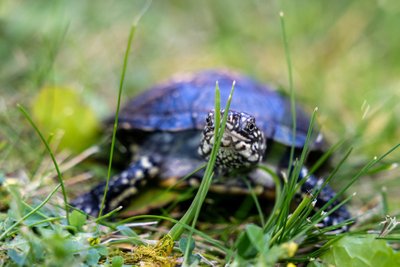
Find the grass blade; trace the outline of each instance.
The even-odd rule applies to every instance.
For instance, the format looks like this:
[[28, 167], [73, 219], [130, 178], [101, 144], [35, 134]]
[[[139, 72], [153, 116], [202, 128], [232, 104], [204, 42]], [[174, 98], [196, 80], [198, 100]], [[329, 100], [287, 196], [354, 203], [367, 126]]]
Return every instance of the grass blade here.
[[[184, 224], [188, 224], [193, 218], [197, 218], [198, 213], [208, 191], [208, 189], [211, 183], [217, 154], [220, 146], [220, 142], [222, 138], [222, 135], [225, 129], [225, 125], [227, 120], [227, 116], [230, 105], [235, 84], [234, 82], [226, 105], [224, 115], [223, 114], [222, 124], [217, 121], [221, 116], [216, 115], [220, 112], [215, 111], [215, 135], [215, 140], [205, 172], [197, 194], [191, 205], [185, 215], [181, 218], [180, 223]], [[175, 224], [171, 229], [168, 234], [173, 240], [177, 240], [182, 234], [184, 229], [179, 224]], [[220, 107], [220, 97], [218, 83], [216, 85], [216, 93], [215, 108]], [[217, 128], [218, 125], [221, 125], [221, 129]]]
[[0, 240], [1, 240], [7, 236], [14, 228], [20, 224], [25, 220], [35, 213], [46, 204], [58, 189], [60, 188], [61, 184], [58, 184], [52, 191], [45, 199], [42, 203], [40, 203], [37, 207], [33, 209], [28, 213], [12, 225], [5, 231], [0, 235]]
[[288, 168], [288, 173], [292, 172], [291, 171], [292, 165], [294, 158], [294, 154], [295, 146], [294, 146], [296, 138], [297, 121], [296, 120], [296, 113], [295, 98], [293, 82], [292, 65], [289, 47], [286, 31], [285, 25], [284, 14], [283, 12], [280, 12], [280, 18], [282, 35], [284, 46], [286, 59], [287, 63], [288, 73], [289, 84], [290, 98], [291, 109], [292, 123], [292, 144], [293, 144], [290, 151], [290, 156]]
[[[234, 90], [235, 85], [236, 81], [233, 81], [232, 88], [225, 107], [222, 122], [220, 122], [220, 92], [218, 82], [216, 83], [215, 98], [215, 110], [214, 114], [215, 118], [215, 126], [214, 131], [215, 141], [212, 149], [210, 158], [206, 168], [205, 174], [198, 193], [199, 197], [198, 202], [195, 198], [196, 205], [194, 217], [192, 223], [192, 229], [194, 229], [202, 206], [213, 178], [215, 162], [222, 138], [224, 133], [227, 120], [228, 114]], [[189, 246], [187, 246], [184, 259], [184, 264], [188, 265]], [[188, 243], [190, 243], [192, 237], [193, 231], [191, 230], [188, 236]]]
[[112, 139], [110, 151], [108, 168], [107, 175], [106, 183], [98, 217], [101, 217], [102, 215], [105, 204], [107, 194], [109, 186], [109, 182], [111, 175], [112, 163], [113, 157], [116, 138], [116, 134], [118, 126], [118, 120], [121, 100], [122, 90], [124, 83], [126, 70], [127, 66], [128, 56], [131, 48], [131, 44], [136, 30], [136, 26], [134, 23], [131, 28], [130, 33], [128, 40], [128, 44], [126, 50], [124, 58], [123, 68], [121, 76], [118, 94], [117, 106], [116, 110], [114, 123], [113, 128]]
[[69, 226], [70, 223], [69, 219], [69, 215], [68, 202], [67, 195], [63, 180], [62, 175], [54, 155], [48, 143], [40, 131], [27, 112], [22, 106], [18, 104], [17, 106], [29, 122], [39, 136], [41, 140], [45, 146], [53, 162], [55, 168], [57, 172], [57, 176], [61, 187], [64, 200], [64, 201], [66, 216], [67, 222]]
[[149, 1], [138, 16], [132, 25], [130, 31], [127, 45], [126, 50], [124, 56], [123, 66], [120, 81], [118, 93], [117, 105], [116, 110], [114, 123], [113, 128], [112, 139], [110, 151], [108, 168], [107, 175], [106, 183], [102, 200], [98, 217], [99, 218], [101, 217], [105, 204], [107, 194], [109, 186], [109, 182], [111, 175], [112, 163], [113, 157], [116, 138], [116, 133], [118, 126], [118, 121], [120, 108], [122, 91], [124, 84], [127, 66], [129, 56], [133, 39], [137, 28], [138, 23], [140, 19], [148, 9], [152, 1]]

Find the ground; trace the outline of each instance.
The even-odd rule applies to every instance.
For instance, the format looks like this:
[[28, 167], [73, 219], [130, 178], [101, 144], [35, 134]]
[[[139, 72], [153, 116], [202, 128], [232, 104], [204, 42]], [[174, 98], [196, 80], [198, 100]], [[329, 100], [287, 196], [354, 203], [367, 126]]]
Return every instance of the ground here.
[[[344, 139], [345, 145], [332, 160], [334, 165], [338, 163], [348, 147], [354, 147], [353, 152], [340, 170], [334, 186], [338, 189], [367, 162], [397, 144], [400, 133], [400, 80], [399, 28], [400, 2], [395, 0], [379, 1], [338, 1], [327, 3], [311, 0], [299, 2], [287, 1], [154, 1], [139, 22], [128, 63], [122, 101], [177, 73], [209, 68], [228, 68], [243, 72], [289, 93], [287, 66], [279, 15], [283, 10], [292, 62], [296, 100], [310, 112], [318, 106], [318, 123], [332, 145]], [[84, 123], [67, 127], [63, 138], [69, 138], [78, 146], [72, 146], [72, 152], [67, 152], [68, 144], [57, 151], [58, 160], [75, 155], [89, 144], [98, 143], [99, 122], [115, 110], [122, 63], [130, 28], [147, 1], [110, 1], [93, 3], [89, 1], [19, 1], [3, 0], [0, 4], [0, 91], [0, 177], [18, 177], [28, 184], [27, 195], [34, 195], [41, 182], [35, 174], [50, 170], [50, 165], [39, 164], [48, 158], [41, 143], [17, 107], [17, 103], [23, 105], [39, 124], [46, 138], [54, 128], [46, 126], [34, 110], [45, 105], [37, 99], [46, 88], [67, 88], [68, 93], [60, 95], [61, 101], [42, 109], [52, 116], [54, 121], [66, 121], [72, 109], [58, 110], [59, 105], [71, 104], [73, 108], [79, 106], [87, 115]], [[395, 214], [400, 203], [398, 192], [400, 184], [397, 170], [386, 170], [396, 167], [400, 152], [396, 150], [384, 160], [382, 169], [374, 169], [349, 189], [348, 194], [358, 192], [351, 205], [352, 212], [357, 215], [359, 210], [381, 203], [381, 196], [387, 194], [388, 213]], [[94, 135], [84, 136], [79, 130], [89, 126]], [[66, 172], [66, 178], [72, 178], [83, 170]], [[40, 192], [45, 196], [52, 189], [44, 189]], [[58, 143], [60, 138], [57, 134], [54, 138]]]

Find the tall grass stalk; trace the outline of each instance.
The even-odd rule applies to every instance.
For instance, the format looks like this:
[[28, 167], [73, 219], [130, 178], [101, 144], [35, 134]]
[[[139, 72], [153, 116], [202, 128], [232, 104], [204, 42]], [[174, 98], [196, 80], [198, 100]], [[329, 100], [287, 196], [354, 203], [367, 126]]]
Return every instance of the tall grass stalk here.
[[289, 176], [289, 180], [284, 184], [282, 192], [279, 199], [276, 200], [275, 206], [280, 207], [280, 211], [278, 214], [277, 221], [271, 225], [268, 225], [269, 229], [273, 233], [270, 242], [270, 246], [272, 246], [276, 243], [279, 244], [288, 240], [291, 238], [287, 234], [294, 235], [293, 228], [296, 226], [292, 223], [294, 219], [305, 220], [312, 210], [312, 200], [311, 196], [306, 196], [298, 206], [290, 217], [288, 218], [290, 211], [291, 202], [292, 202], [299, 188], [308, 178], [308, 176], [304, 177], [300, 182], [298, 179], [301, 169], [305, 162], [306, 156], [308, 152], [316, 116], [316, 109], [312, 115], [309, 126], [304, 146], [299, 160], [296, 161]]
[[235, 82], [234, 82], [229, 96], [226, 104], [224, 113], [221, 123], [220, 112], [220, 93], [218, 83], [216, 84], [215, 97], [215, 127], [214, 131], [215, 141], [211, 152], [209, 161], [208, 161], [204, 175], [198, 191], [191, 205], [185, 214], [181, 219], [178, 224], [174, 225], [168, 234], [172, 239], [172, 240], [176, 240], [180, 237], [184, 230], [183, 226], [180, 224], [189, 224], [193, 220], [194, 224], [196, 221], [201, 208], [202, 203], [203, 203], [209, 188], [212, 180], [217, 153], [219, 149], [221, 140], [224, 132], [227, 119], [228, 112], [234, 90]]
[[189, 265], [188, 261], [189, 257], [189, 252], [190, 244], [194, 228], [197, 222], [198, 217], [200, 213], [201, 207], [205, 199], [212, 181], [214, 173], [214, 168], [217, 155], [225, 129], [229, 110], [233, 94], [236, 81], [233, 81], [232, 87], [226, 105], [225, 105], [223, 117], [221, 123], [220, 112], [220, 92], [218, 82], [216, 83], [215, 96], [215, 110], [214, 114], [215, 118], [215, 127], [214, 131], [215, 141], [212, 149], [210, 158], [206, 168], [202, 183], [204, 185], [200, 187], [198, 194], [200, 195], [198, 202], [194, 205], [196, 205], [194, 217], [192, 223], [192, 228], [188, 235], [188, 240], [184, 257], [184, 265]]
[[[294, 158], [295, 146], [296, 134], [297, 126], [296, 115], [295, 96], [293, 83], [292, 66], [290, 53], [288, 41], [286, 33], [285, 22], [284, 18], [284, 14], [281, 10], [280, 14], [281, 30], [287, 64], [288, 77], [289, 83], [290, 99], [292, 122], [292, 145], [290, 151], [289, 161], [288, 168], [287, 172], [288, 176], [293, 176], [292, 174]], [[279, 220], [280, 226], [284, 229], [286, 224], [286, 220], [289, 214], [289, 209], [282, 209], [279, 217], [283, 220]], [[293, 188], [297, 179], [294, 181], [289, 181], [290, 187]], [[291, 199], [291, 197], [288, 198]]]
[[17, 106], [29, 122], [36, 132], [45, 146], [52, 160], [57, 173], [57, 177], [59, 181], [62, 191], [63, 196], [66, 215], [67, 222], [68, 226], [70, 224], [69, 215], [68, 202], [67, 195], [62, 175], [56, 160], [54, 154], [51, 149], [49, 144], [44, 137], [28, 113], [22, 106], [18, 104]]
[[[286, 59], [287, 63], [288, 79], [289, 83], [290, 101], [291, 106], [292, 124], [292, 141], [295, 145], [296, 135], [297, 124], [296, 117], [296, 111], [295, 96], [293, 82], [292, 65], [289, 47], [288, 40], [286, 32], [284, 16], [284, 14], [281, 10], [280, 14], [281, 30], [283, 41], [285, 52]], [[288, 168], [288, 173], [292, 172], [291, 171], [292, 165], [294, 159], [294, 155], [295, 147], [293, 144], [290, 151], [289, 165]]]
[[146, 5], [142, 10], [135, 20], [131, 27], [128, 39], [126, 50], [124, 56], [123, 66], [121, 74], [119, 88], [118, 93], [117, 104], [113, 128], [112, 139], [110, 150], [109, 160], [106, 183], [102, 200], [98, 217], [99, 218], [101, 217], [104, 209], [105, 205], [106, 198], [109, 187], [109, 183], [111, 176], [112, 164], [115, 144], [116, 138], [116, 134], [118, 126], [118, 121], [121, 101], [121, 97], [124, 84], [127, 66], [129, 56], [134, 36], [139, 22], [141, 17], [142, 17], [149, 7], [152, 1], [148, 1]]
[[106, 198], [109, 187], [109, 182], [111, 175], [113, 157], [116, 138], [116, 134], [118, 126], [119, 113], [121, 100], [122, 91], [124, 83], [127, 66], [128, 58], [130, 51], [132, 42], [136, 29], [137, 25], [133, 24], [130, 30], [126, 51], [124, 57], [123, 67], [121, 75], [119, 88], [118, 95], [117, 104], [114, 123], [113, 128], [112, 139], [110, 151], [109, 156], [109, 162], [108, 166], [106, 183], [102, 200], [98, 217], [101, 217], [104, 209], [105, 205]]

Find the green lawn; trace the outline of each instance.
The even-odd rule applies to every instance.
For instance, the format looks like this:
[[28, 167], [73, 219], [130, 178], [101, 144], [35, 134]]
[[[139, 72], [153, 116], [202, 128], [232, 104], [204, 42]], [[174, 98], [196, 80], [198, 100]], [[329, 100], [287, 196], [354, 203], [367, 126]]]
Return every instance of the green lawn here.
[[[286, 30], [292, 63], [296, 101], [309, 111], [318, 106], [317, 122], [331, 144], [344, 141], [345, 145], [335, 153], [331, 163], [335, 167], [351, 146], [354, 150], [339, 172], [333, 186], [339, 191], [368, 161], [380, 156], [399, 143], [400, 129], [400, 26], [400, 2], [395, 0], [377, 1], [337, 1], [324, 3], [316, 0], [300, 1], [224, 1], [154, 1], [139, 22], [127, 67], [122, 102], [174, 74], [209, 68], [227, 68], [237, 70], [289, 93], [289, 81], [279, 13], [284, 11]], [[7, 185], [0, 187], [0, 234], [30, 210], [22, 200], [33, 206], [38, 205], [57, 185], [56, 173], [45, 148], [26, 119], [17, 107], [18, 103], [25, 107], [49, 142], [60, 165], [65, 165], [85, 148], [103, 142], [99, 134], [101, 120], [115, 111], [124, 55], [131, 26], [147, 1], [20, 1], [2, 0], [0, 6], [0, 181]], [[376, 219], [359, 226], [355, 231], [378, 230], [386, 212], [393, 216], [400, 214], [400, 181], [397, 167], [400, 151], [396, 150], [366, 174], [347, 191], [346, 195], [358, 192], [349, 205], [353, 215], [368, 211]], [[66, 242], [78, 249], [93, 232], [81, 230], [82, 217], [73, 215], [79, 234], [70, 239], [64, 226], [62, 195], [57, 193], [59, 207], [51, 206], [30, 218], [26, 224], [56, 219], [50, 225], [54, 232], [45, 231], [39, 235], [25, 227], [15, 227], [14, 238], [0, 244], [0, 265], [13, 259], [17, 266], [19, 257], [11, 257], [7, 245], [25, 241], [34, 249], [45, 251], [46, 265], [52, 260], [63, 260], [68, 250], [62, 244]], [[86, 176], [104, 177], [107, 171], [91, 163], [75, 164], [63, 172], [64, 178], [72, 183], [84, 180]], [[100, 257], [103, 247], [86, 254], [80, 253], [77, 257], [88, 264]], [[30, 263], [43, 258], [38, 251], [31, 251]], [[399, 231], [395, 229], [393, 246], [398, 249]], [[220, 264], [224, 253], [209, 255], [208, 259], [218, 258]], [[237, 221], [228, 227], [243, 229]], [[62, 127], [65, 131], [61, 134], [54, 127]], [[368, 240], [370, 246], [383, 247]], [[88, 188], [91, 183], [83, 181], [84, 187]], [[124, 234], [136, 237], [126, 229]], [[45, 240], [49, 245], [38, 245]], [[53, 89], [62, 92], [53, 95]]]

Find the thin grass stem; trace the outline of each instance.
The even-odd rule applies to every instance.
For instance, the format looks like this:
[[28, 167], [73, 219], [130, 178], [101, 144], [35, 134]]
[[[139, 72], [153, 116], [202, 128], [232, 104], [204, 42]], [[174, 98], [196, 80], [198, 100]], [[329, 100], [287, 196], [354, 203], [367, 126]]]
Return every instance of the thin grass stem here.
[[[232, 88], [226, 104], [225, 109], [222, 120], [222, 122], [219, 122], [220, 118], [220, 94], [219, 89], [218, 82], [216, 83], [215, 104], [215, 133], [214, 132], [215, 139], [208, 163], [201, 183], [198, 192], [195, 197], [191, 205], [185, 215], [181, 218], [180, 222], [184, 224], [190, 223], [191, 221], [195, 223], [199, 214], [201, 206], [204, 201], [205, 197], [207, 193], [212, 180], [216, 158], [220, 145], [221, 140], [224, 132], [227, 119], [228, 112], [232, 98], [233, 93], [235, 84], [235, 80], [232, 85]], [[175, 224], [171, 229], [168, 234], [173, 240], [177, 240], [180, 237], [184, 230], [179, 224]], [[188, 242], [190, 242], [190, 236], [189, 234]]]
[[140, 19], [148, 9], [152, 1], [148, 1], [146, 6], [142, 9], [141, 13], [137, 16], [134, 22], [131, 27], [128, 39], [126, 50], [124, 56], [123, 67], [122, 69], [120, 81], [118, 93], [117, 104], [114, 122], [113, 128], [112, 139], [110, 150], [109, 161], [107, 175], [106, 183], [102, 200], [98, 217], [101, 218], [102, 214], [105, 204], [107, 194], [109, 186], [109, 181], [111, 177], [112, 162], [113, 158], [115, 144], [116, 138], [116, 134], [118, 126], [118, 121], [121, 101], [121, 97], [124, 84], [129, 55], [130, 53], [131, 47], [136, 30]]
[[399, 147], [400, 147], [400, 143], [394, 146], [381, 156], [378, 158], [376, 157], [366, 164], [350, 181], [350, 182], [338, 191], [336, 195], [325, 204], [321, 209], [325, 209], [328, 207], [340, 196], [352, 185], [362, 176], [367, 173], [369, 169], [379, 162], [383, 160], [383, 159], [394, 151]]
[[280, 15], [281, 29], [283, 41], [285, 53], [287, 65], [289, 85], [290, 95], [291, 110], [292, 120], [292, 146], [290, 152], [289, 166], [288, 173], [290, 173], [290, 172], [294, 158], [295, 143], [296, 137], [296, 132], [297, 126], [296, 115], [295, 96], [293, 82], [292, 65], [290, 52], [286, 30], [284, 17], [284, 13], [280, 11]]
[[64, 184], [62, 175], [55, 157], [48, 143], [30, 116], [27, 112], [22, 106], [18, 104], [18, 107], [25, 117], [29, 122], [36, 132], [45, 146], [52, 160], [57, 173], [57, 175], [62, 191], [63, 196], [66, 215], [67, 222], [68, 226], [70, 224], [69, 217], [68, 202], [66, 190]]
[[113, 128], [112, 139], [110, 151], [108, 168], [107, 175], [106, 183], [102, 200], [98, 217], [101, 218], [105, 204], [107, 194], [109, 186], [109, 182], [111, 175], [112, 163], [114, 151], [116, 136], [118, 125], [119, 112], [120, 108], [121, 98], [125, 77], [126, 72], [129, 53], [130, 53], [131, 45], [136, 30], [136, 26], [137, 25], [133, 24], [130, 30], [127, 47], [124, 57], [123, 67], [121, 75], [120, 83], [119, 87], [115, 117]]
[[265, 224], [265, 222], [264, 215], [256, 194], [255, 193], [251, 185], [248, 180], [244, 179], [243, 180], [249, 190], [251, 196], [256, 206], [257, 211], [259, 215], [260, 223], [263, 227]]

